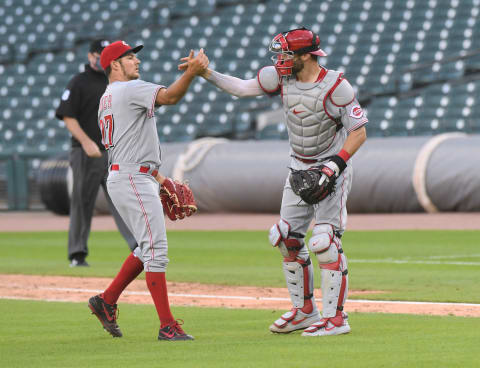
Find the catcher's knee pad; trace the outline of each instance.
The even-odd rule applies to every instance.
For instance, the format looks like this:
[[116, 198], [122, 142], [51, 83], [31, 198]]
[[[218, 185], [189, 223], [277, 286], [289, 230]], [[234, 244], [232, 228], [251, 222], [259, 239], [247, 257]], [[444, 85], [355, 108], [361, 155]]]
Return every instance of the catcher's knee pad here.
[[336, 239], [334, 231], [331, 225], [327, 224], [321, 224], [319, 225], [314, 225], [313, 232], [308, 244], [310, 250], [315, 254], [320, 265], [325, 264], [329, 264], [338, 261], [338, 249], [337, 244], [340, 239]]
[[[295, 260], [304, 246], [303, 234], [291, 232], [289, 223], [282, 219], [280, 221], [272, 226], [269, 232], [269, 241], [274, 247], [278, 247], [284, 258], [291, 261]], [[307, 257], [301, 257], [306, 259], [309, 256], [307, 251]]]

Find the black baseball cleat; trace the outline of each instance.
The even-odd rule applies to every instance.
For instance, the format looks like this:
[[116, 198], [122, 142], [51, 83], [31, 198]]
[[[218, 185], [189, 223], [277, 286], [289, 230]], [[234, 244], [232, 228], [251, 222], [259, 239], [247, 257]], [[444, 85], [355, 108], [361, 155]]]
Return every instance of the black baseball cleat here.
[[84, 260], [86, 259], [80, 259], [74, 258], [73, 260], [72, 258], [70, 265], [69, 265], [71, 268], [76, 267], [89, 267], [89, 264]]
[[[194, 340], [193, 336], [186, 334], [183, 330], [180, 325], [184, 323], [181, 319], [170, 324], [160, 329], [159, 332], [158, 340], [179, 341]], [[181, 323], [178, 322], [181, 321]]]
[[112, 305], [106, 303], [100, 294], [90, 298], [88, 305], [92, 312], [99, 320], [102, 324], [105, 330], [110, 333], [114, 337], [122, 337], [123, 335], [116, 322], [117, 321], [118, 313], [117, 304]]

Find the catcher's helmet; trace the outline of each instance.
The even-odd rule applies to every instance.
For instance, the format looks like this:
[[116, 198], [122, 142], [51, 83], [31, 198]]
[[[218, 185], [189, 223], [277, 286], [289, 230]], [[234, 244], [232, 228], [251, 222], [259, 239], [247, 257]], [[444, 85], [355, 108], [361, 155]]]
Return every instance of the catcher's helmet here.
[[328, 56], [320, 47], [320, 38], [312, 31], [304, 27], [302, 27], [278, 34], [274, 37], [269, 46], [269, 50], [275, 54], [272, 59], [278, 72], [281, 76], [288, 76], [292, 74], [293, 60], [294, 54], [301, 54], [308, 53], [320, 56]]

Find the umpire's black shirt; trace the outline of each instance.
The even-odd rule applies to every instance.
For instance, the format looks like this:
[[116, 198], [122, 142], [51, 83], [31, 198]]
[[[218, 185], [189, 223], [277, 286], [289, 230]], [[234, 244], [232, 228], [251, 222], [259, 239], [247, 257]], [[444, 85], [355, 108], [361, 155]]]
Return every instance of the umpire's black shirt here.
[[[60, 104], [56, 111], [56, 117], [62, 121], [65, 116], [74, 118], [78, 121], [80, 126], [87, 135], [98, 145], [101, 150], [104, 150], [101, 140], [101, 135], [97, 120], [98, 116], [99, 101], [105, 90], [109, 81], [103, 71], [98, 72], [91, 68], [89, 64], [85, 64], [85, 71], [76, 75], [71, 79], [62, 95]], [[81, 147], [80, 142], [72, 136], [72, 147]]]

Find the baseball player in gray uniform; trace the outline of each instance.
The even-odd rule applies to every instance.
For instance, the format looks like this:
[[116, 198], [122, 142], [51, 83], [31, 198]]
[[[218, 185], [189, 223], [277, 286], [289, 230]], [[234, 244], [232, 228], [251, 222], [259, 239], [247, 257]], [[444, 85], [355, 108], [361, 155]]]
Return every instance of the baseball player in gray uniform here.
[[[284, 314], [269, 327], [272, 332], [287, 333], [297, 330], [304, 330], [301, 336], [318, 336], [344, 334], [350, 332], [347, 314], [343, 311], [348, 289], [347, 260], [342, 248], [341, 237], [345, 230], [347, 217], [346, 204], [352, 181], [351, 157], [366, 140], [366, 130], [364, 126], [368, 121], [354, 94], [352, 87], [339, 71], [329, 70], [319, 65], [317, 57], [327, 55], [320, 47], [320, 38], [305, 27], [275, 35], [269, 49], [275, 54], [272, 58], [275, 65], [262, 68], [254, 79], [243, 80], [208, 69], [202, 76], [219, 88], [235, 96], [244, 97], [264, 95], [281, 95], [289, 137], [291, 161], [291, 168], [295, 170], [306, 170], [321, 164], [326, 166], [336, 184], [336, 191], [317, 204], [309, 205], [293, 192], [288, 177], [284, 188], [279, 222], [272, 227], [269, 234], [270, 243], [279, 249], [283, 257], [283, 268], [293, 308]], [[314, 222], [313, 233], [307, 246], [317, 259], [322, 273], [322, 315], [318, 311], [313, 298], [313, 268], [304, 239], [312, 219]], [[326, 178], [326, 174], [322, 174], [320, 182]]]
[[205, 71], [208, 65], [208, 59], [202, 50], [194, 57], [193, 50], [188, 57], [185, 72], [173, 84], [167, 87], [146, 82], [139, 79], [139, 60], [135, 54], [143, 48], [143, 44], [133, 48], [123, 41], [116, 41], [102, 50], [100, 62], [109, 79], [109, 84], [100, 100], [98, 118], [103, 144], [108, 151], [109, 161], [109, 175], [107, 181], [107, 189], [116, 208], [134, 236], [139, 246], [126, 259], [119, 273], [108, 288], [103, 293], [90, 298], [89, 307], [98, 318], [106, 330], [114, 337], [123, 336], [116, 322], [117, 307], [116, 303], [121, 293], [132, 280], [144, 269], [146, 273], [146, 282], [156, 308], [160, 321], [159, 340], [192, 340], [193, 337], [185, 333], [176, 319], [172, 316], [169, 305], [165, 275], [166, 268], [169, 261], [167, 257], [167, 240], [163, 208], [159, 195], [159, 187], [166, 178], [157, 172], [161, 163], [159, 142], [154, 113], [155, 106], [176, 104], [183, 96], [194, 78]]

